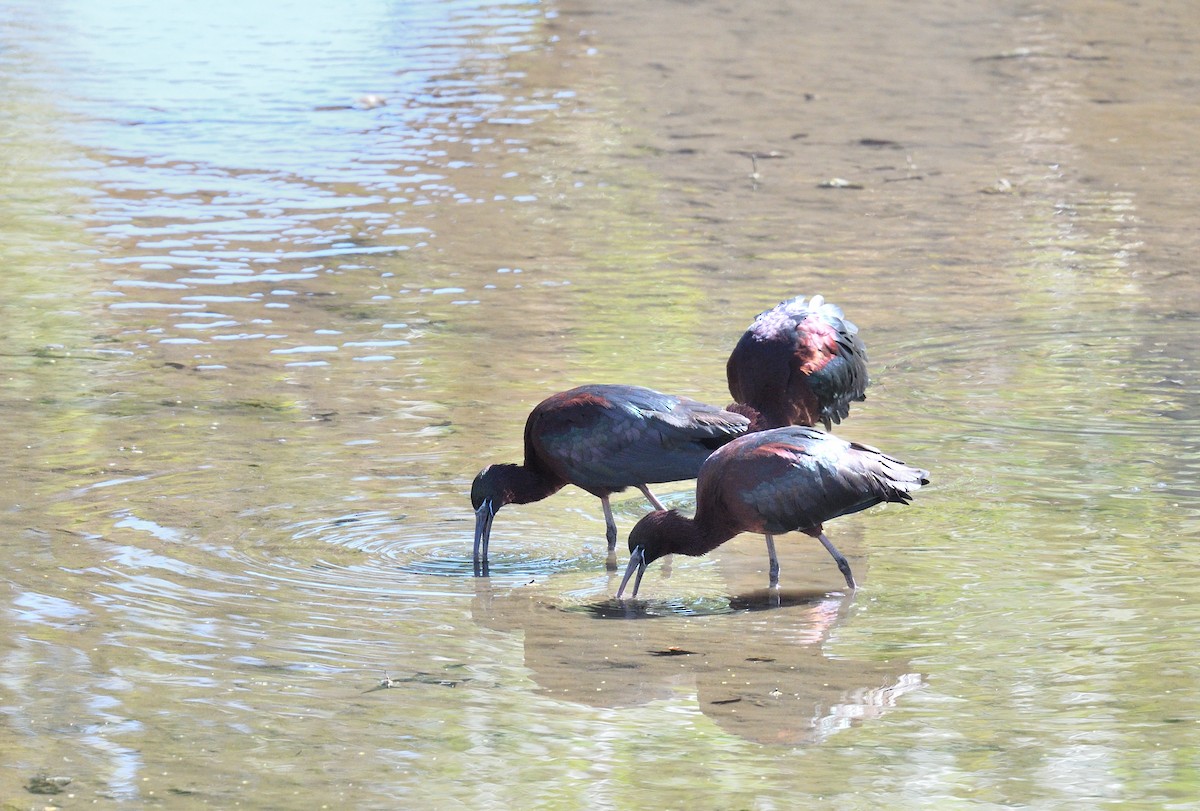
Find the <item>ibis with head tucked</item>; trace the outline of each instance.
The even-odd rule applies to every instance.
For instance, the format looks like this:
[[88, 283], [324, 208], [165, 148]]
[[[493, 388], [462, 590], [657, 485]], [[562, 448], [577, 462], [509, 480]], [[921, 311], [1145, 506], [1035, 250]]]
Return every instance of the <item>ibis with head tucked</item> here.
[[793, 426], [744, 435], [726, 444], [707, 459], [698, 473], [695, 518], [688, 518], [673, 510], [658, 510], [645, 515], [632, 529], [628, 542], [631, 556], [616, 597], [621, 598], [630, 578], [636, 573], [632, 596], [636, 596], [647, 565], [668, 554], [705, 555], [743, 531], [765, 534], [770, 558], [770, 587], [779, 588], [779, 566], [773, 536], [797, 530], [818, 539], [837, 563], [849, 589], [857, 588], [848, 562], [823, 533], [824, 522], [886, 502], [909, 503], [912, 492], [929, 483], [929, 472], [906, 464], [874, 448], [844, 440], [814, 428]]
[[866, 350], [854, 323], [845, 318], [840, 308], [817, 294], [806, 300], [803, 296], [784, 301], [759, 315], [744, 333], [729, 357], [726, 368], [729, 390], [735, 402], [729, 409], [751, 417], [754, 431], [793, 425], [812, 426], [820, 422], [829, 430], [848, 416], [851, 402], [864, 400], [868, 381]]
[[505, 505], [538, 502], [571, 483], [600, 498], [605, 518], [609, 569], [615, 569], [617, 531], [608, 496], [632, 486], [638, 488], [657, 511], [664, 508], [646, 485], [694, 478], [711, 452], [748, 429], [748, 418], [688, 398], [630, 385], [587, 385], [552, 395], [537, 405], [528, 416], [524, 434], [524, 461], [520, 464], [494, 464], [484, 468], [472, 482], [471, 500], [476, 517], [473, 555], [476, 574], [488, 574], [488, 548], [494, 515]]

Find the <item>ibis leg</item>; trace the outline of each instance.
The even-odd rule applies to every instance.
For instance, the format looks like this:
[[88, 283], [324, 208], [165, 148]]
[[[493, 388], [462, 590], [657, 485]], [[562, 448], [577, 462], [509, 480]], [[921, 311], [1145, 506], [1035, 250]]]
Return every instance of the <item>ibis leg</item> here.
[[654, 495], [645, 484], [639, 484], [637, 486], [647, 500], [654, 508], [656, 510], [662, 511], [666, 509], [658, 499]]
[[[654, 495], [644, 483], [637, 486], [646, 499], [656, 510], [661, 511], [667, 510], [664, 506]], [[672, 563], [673, 555], [665, 555], [661, 560], [661, 566], [660, 571], [663, 578], [669, 578], [672, 571]]]
[[779, 575], [780, 567], [772, 534], [765, 535], [767, 549], [769, 557], [769, 576], [770, 580], [769, 584], [771, 589], [779, 589]]
[[853, 590], [857, 588], [854, 578], [849, 565], [845, 558], [828, 539], [823, 532], [817, 534], [818, 539], [835, 560], [839, 569], [844, 576], [848, 588]]
[[606, 523], [607, 556], [606, 563], [606, 567], [608, 571], [617, 571], [617, 563], [616, 547], [617, 539], [617, 529], [608, 496], [602, 496], [601, 500]]

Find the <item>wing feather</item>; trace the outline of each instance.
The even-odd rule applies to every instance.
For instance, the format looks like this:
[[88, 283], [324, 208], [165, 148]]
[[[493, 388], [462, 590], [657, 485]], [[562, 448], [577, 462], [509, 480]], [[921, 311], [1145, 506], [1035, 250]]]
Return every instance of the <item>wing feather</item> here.
[[592, 492], [610, 492], [634, 485], [694, 478], [703, 462], [715, 448], [746, 430], [749, 422], [743, 417], [697, 401], [634, 386], [590, 386], [566, 392], [557, 406], [532, 413], [526, 436], [538, 456], [567, 480]]
[[701, 472], [698, 486], [703, 493], [714, 492], [714, 508], [742, 515], [747, 530], [776, 533], [814, 527], [839, 516], [857, 512], [885, 501], [908, 502], [912, 492], [928, 482], [928, 472], [908, 465], [869, 446], [853, 443], [814, 429], [796, 426], [758, 433], [734, 441], [713, 456]]

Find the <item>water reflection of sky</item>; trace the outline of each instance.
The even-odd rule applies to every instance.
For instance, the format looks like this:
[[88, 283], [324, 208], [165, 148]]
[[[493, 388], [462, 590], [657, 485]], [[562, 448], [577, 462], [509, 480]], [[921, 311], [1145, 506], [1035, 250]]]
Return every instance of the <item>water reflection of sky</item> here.
[[[56, 73], [66, 75], [69, 106], [89, 120], [81, 135], [91, 148], [148, 162], [186, 162], [221, 169], [289, 172], [328, 181], [362, 173], [364, 163], [386, 159], [374, 168], [385, 172], [425, 153], [433, 139], [447, 137], [446, 126], [428, 130], [431, 109], [444, 109], [443, 118], [455, 118], [454, 109], [471, 108], [450, 129], [468, 130], [497, 98], [487, 88], [503, 76], [487, 76], [490, 65], [502, 73], [498, 58], [526, 46], [522, 41], [539, 16], [529, 4], [491, 0], [464, 2], [257, 3], [228, 0], [198, 3], [130, 1], [118, 3], [77, 2], [53, 12], [64, 21], [52, 54]], [[386, 107], [360, 103], [367, 95], [386, 98]], [[463, 70], [458, 86], [449, 80]]]
[[[154, 345], [186, 350], [185, 361], [207, 371], [225, 368], [229, 361], [194, 355], [190, 348], [203, 344], [253, 341], [290, 366], [327, 364], [306, 354], [339, 349], [311, 333], [326, 326], [324, 310], [313, 320], [296, 317], [301, 298], [340, 294], [374, 304], [411, 291], [454, 292], [454, 302], [475, 303], [478, 298], [422, 269], [413, 280], [391, 282], [405, 266], [388, 260], [427, 247], [446, 223], [445, 207], [523, 205], [538, 199], [520, 173], [500, 164], [524, 150], [530, 125], [558, 110], [574, 91], [529, 82], [516, 56], [555, 41], [551, 32], [538, 33], [554, 12], [523, 0], [380, 1], [351, 3], [155, 3], [125, 0], [112, 4], [78, 3], [64, 10], [17, 6], [12, 42], [21, 74], [37, 90], [29, 96], [61, 112], [53, 121], [67, 148], [65, 162], [87, 202], [84, 222], [103, 247], [93, 280], [112, 287], [95, 291], [124, 321], [126, 338], [144, 334]], [[373, 327], [345, 337], [357, 360], [391, 361], [410, 338], [381, 334]], [[366, 272], [379, 281], [334, 292], [329, 275]], [[386, 338], [391, 342], [383, 353], [368, 343]]]

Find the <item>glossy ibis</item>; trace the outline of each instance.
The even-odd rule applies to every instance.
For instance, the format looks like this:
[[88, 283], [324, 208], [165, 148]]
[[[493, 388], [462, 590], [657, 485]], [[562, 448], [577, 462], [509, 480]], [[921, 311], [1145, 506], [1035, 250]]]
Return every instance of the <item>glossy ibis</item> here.
[[476, 518], [473, 557], [477, 574], [487, 574], [488, 544], [494, 515], [504, 505], [529, 503], [546, 498], [571, 483], [600, 498], [605, 514], [609, 569], [615, 569], [617, 532], [608, 496], [634, 485], [657, 510], [664, 509], [646, 485], [694, 478], [706, 458], [719, 447], [748, 429], [747, 418], [685, 397], [668, 395], [647, 388], [623, 385], [588, 385], [555, 394], [534, 407], [524, 427], [524, 464], [495, 464], [484, 468], [473, 481], [471, 499]]
[[729, 409], [750, 417], [754, 431], [793, 425], [813, 426], [819, 421], [828, 429], [848, 416], [851, 401], [864, 401], [868, 379], [866, 350], [855, 325], [844, 317], [841, 309], [817, 295], [807, 300], [803, 296], [788, 300], [758, 315], [736, 345], [727, 362], [727, 379], [730, 392], [736, 402]]
[[698, 472], [695, 519], [690, 519], [673, 510], [650, 512], [637, 523], [629, 535], [630, 561], [616, 597], [620, 598], [632, 574], [638, 572], [632, 593], [635, 598], [647, 564], [674, 552], [698, 557], [716, 548], [742, 531], [753, 531], [765, 534], [770, 558], [770, 586], [777, 589], [779, 567], [772, 536], [797, 529], [818, 539], [835, 559], [850, 589], [857, 588], [848, 563], [823, 533], [823, 522], [885, 502], [908, 503], [912, 492], [929, 481], [927, 471], [912, 467], [871, 447], [847, 441], [811, 427], [793, 426], [749, 434], [735, 439], [711, 455]]

